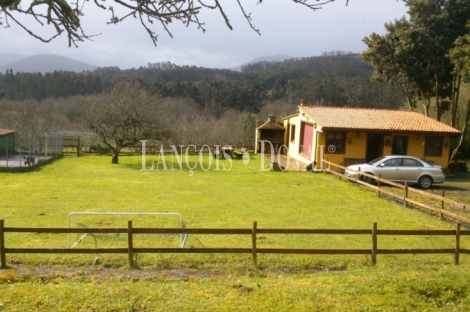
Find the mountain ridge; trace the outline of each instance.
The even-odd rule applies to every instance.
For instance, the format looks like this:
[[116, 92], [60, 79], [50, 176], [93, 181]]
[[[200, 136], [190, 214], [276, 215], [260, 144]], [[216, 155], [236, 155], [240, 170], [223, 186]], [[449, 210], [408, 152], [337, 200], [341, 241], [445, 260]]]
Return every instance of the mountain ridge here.
[[0, 56], [0, 67], [7, 64], [18, 61], [26, 57], [24, 55], [20, 55], [7, 53], [1, 53]]
[[[106, 66], [98, 66], [83, 62], [70, 58], [54, 54], [38, 54], [30, 56], [17, 55], [13, 54], [2, 53], [0, 56], [0, 73], [4, 73], [8, 70], [12, 69], [14, 73], [18, 72], [31, 73], [37, 73], [39, 72], [43, 74], [58, 71], [66, 71], [77, 72], [92, 71], [97, 68]], [[280, 62], [294, 57], [278, 54], [276, 55], [272, 55], [259, 57], [231, 69], [235, 71], [241, 71], [243, 66], [260, 62]]]
[[[29, 56], [1, 65], [0, 66], [0, 72], [5, 72], [10, 69], [14, 72], [37, 73], [39, 72], [43, 74], [58, 71], [67, 71], [76, 72], [91, 71], [99, 67], [94, 65], [93, 65], [55, 54], [36, 54], [38, 55]], [[7, 58], [9, 54], [0, 54], [2, 61], [4, 56]]]

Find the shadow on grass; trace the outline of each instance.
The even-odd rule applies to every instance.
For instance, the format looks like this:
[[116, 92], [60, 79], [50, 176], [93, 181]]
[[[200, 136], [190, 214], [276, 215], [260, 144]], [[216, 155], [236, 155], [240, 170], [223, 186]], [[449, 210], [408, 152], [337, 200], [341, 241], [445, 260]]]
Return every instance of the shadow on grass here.
[[433, 185], [430, 190], [433, 191], [433, 190], [438, 191], [440, 190], [445, 191], [453, 191], [466, 192], [470, 191], [470, 184], [468, 188], [462, 187], [459, 186], [446, 184], [446, 182], [443, 183], [445, 184]]
[[470, 172], [458, 172], [450, 171], [446, 176], [446, 181], [457, 181], [466, 182], [470, 182]]

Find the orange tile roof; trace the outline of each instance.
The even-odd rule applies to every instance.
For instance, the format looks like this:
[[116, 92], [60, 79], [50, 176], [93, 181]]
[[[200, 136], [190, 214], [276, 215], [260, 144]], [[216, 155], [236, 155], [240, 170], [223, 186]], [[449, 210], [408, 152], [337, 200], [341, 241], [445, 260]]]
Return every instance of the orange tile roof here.
[[300, 112], [305, 112], [308, 116], [324, 128], [335, 128], [361, 130], [407, 131], [418, 132], [434, 132], [459, 135], [461, 131], [433, 119], [417, 112], [392, 110], [340, 107], [305, 106], [300, 108]]
[[14, 131], [16, 130], [2, 129], [0, 127], [0, 136], [6, 135], [8, 134], [16, 132]]

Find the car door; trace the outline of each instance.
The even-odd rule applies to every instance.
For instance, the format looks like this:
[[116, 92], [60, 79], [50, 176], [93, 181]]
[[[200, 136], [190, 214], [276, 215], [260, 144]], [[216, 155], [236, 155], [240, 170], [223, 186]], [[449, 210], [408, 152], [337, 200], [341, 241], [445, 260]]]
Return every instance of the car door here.
[[424, 168], [424, 165], [420, 162], [414, 159], [408, 158], [403, 158], [402, 165], [401, 169], [400, 169], [402, 181], [406, 181], [416, 183], [418, 180], [421, 173]]
[[399, 181], [401, 180], [400, 169], [402, 158], [393, 158], [385, 161], [380, 164], [379, 163], [379, 168], [378, 173], [382, 174], [381, 175], [381, 178], [393, 181]]

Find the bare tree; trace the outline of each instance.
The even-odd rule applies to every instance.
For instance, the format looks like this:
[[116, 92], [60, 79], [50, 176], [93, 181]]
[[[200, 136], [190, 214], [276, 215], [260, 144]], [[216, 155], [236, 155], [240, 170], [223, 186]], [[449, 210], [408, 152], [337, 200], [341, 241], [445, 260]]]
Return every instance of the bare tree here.
[[39, 148], [38, 146], [40, 137], [52, 130], [56, 122], [56, 117], [53, 112], [54, 108], [54, 103], [50, 101], [43, 101], [39, 102], [35, 100], [29, 100], [16, 103], [14, 111], [14, 123], [13, 128], [17, 130], [20, 137], [19, 142], [22, 147], [32, 151]]
[[255, 145], [256, 121], [256, 115], [248, 113], [240, 114], [239, 118], [237, 130], [238, 138], [237, 143], [242, 146], [251, 148]]
[[118, 156], [122, 148], [128, 146], [133, 146], [141, 140], [146, 140], [153, 139], [158, 140], [167, 138], [171, 136], [168, 114], [159, 107], [156, 102], [156, 98], [151, 97], [147, 91], [136, 81], [130, 82], [118, 82], [111, 92], [98, 96], [87, 98], [81, 108], [85, 124], [92, 130], [96, 132], [101, 138], [103, 143], [112, 150], [112, 164], [118, 164]]
[[174, 128], [174, 135], [171, 140], [173, 144], [178, 145], [197, 145], [195, 146], [210, 145], [214, 143], [211, 137], [211, 131], [213, 127], [213, 117], [203, 112], [197, 112], [187, 114], [189, 113], [180, 114], [173, 124]]
[[[205, 23], [198, 18], [204, 11], [213, 11], [221, 15], [227, 27], [232, 29], [228, 14], [224, 9], [225, 5], [223, 1], [217, 0], [114, 0], [112, 3], [98, 0], [91, 1], [85, 0], [75, 0], [71, 1], [63, 0], [34, 1], [16, 0], [0, 0], [0, 24], [10, 28], [10, 23], [14, 23], [20, 26], [30, 35], [44, 42], [49, 42], [64, 33], [68, 36], [69, 46], [77, 46], [78, 42], [91, 39], [94, 35], [86, 34], [82, 27], [81, 18], [91, 10], [90, 6], [110, 12], [110, 19], [107, 24], [118, 24], [130, 18], [137, 18], [156, 46], [158, 36], [153, 29], [155, 24], [159, 24], [163, 30], [171, 36], [170, 24], [176, 21], [180, 22], [187, 26], [192, 25], [205, 32]], [[45, 37], [39, 34], [36, 29], [26, 26], [21, 17], [25, 16], [37, 22], [39, 26], [51, 26], [55, 34], [50, 37]], [[290, 0], [314, 11], [335, 0]], [[254, 31], [260, 34], [260, 30], [256, 28], [252, 21], [251, 13], [246, 12], [245, 7], [241, 0], [236, 0], [241, 13]], [[262, 0], [258, 0], [258, 4], [262, 4]], [[346, 6], [350, 0], [345, 0]]]

